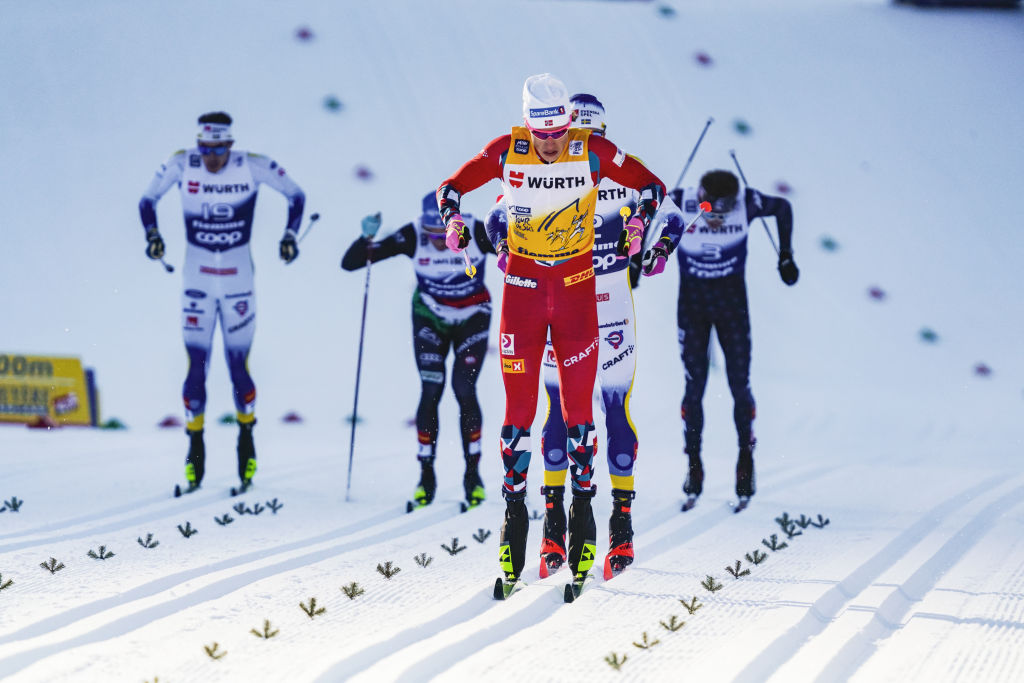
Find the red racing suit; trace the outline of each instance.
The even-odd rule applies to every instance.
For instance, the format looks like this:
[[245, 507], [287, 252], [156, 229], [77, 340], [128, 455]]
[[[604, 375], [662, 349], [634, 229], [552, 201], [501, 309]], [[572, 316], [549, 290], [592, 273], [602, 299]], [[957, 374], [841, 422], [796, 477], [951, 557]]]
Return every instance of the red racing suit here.
[[501, 437], [505, 476], [502, 493], [509, 500], [525, 497], [527, 471], [532, 451], [529, 435], [536, 411], [539, 376], [549, 328], [558, 365], [562, 412], [568, 430], [567, 449], [574, 495], [593, 495], [593, 455], [597, 445], [592, 414], [592, 395], [598, 362], [598, 327], [592, 249], [594, 238], [594, 211], [600, 179], [605, 176], [640, 192], [639, 216], [647, 227], [665, 193], [665, 185], [645, 167], [602, 136], [592, 136], [588, 129], [569, 129], [567, 144], [558, 158], [549, 164], [539, 158], [527, 128], [515, 126], [509, 134], [496, 138], [441, 185], [437, 193], [440, 212], [446, 223], [459, 209], [460, 196], [496, 178], [501, 180], [507, 205], [509, 259], [503, 289], [500, 334], [502, 374], [506, 395], [506, 408]]

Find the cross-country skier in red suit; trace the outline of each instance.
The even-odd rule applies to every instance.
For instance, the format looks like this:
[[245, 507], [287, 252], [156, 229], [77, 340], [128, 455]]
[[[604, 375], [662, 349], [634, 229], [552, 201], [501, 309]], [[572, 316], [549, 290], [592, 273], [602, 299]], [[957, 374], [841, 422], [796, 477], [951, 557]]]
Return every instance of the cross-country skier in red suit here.
[[501, 180], [508, 209], [508, 240], [500, 246], [498, 264], [505, 272], [500, 329], [502, 373], [506, 394], [506, 411], [501, 432], [501, 446], [505, 476], [502, 491], [507, 503], [500, 541], [500, 564], [506, 578], [495, 587], [495, 598], [515, 591], [524, 566], [528, 518], [525, 505], [526, 479], [531, 453], [530, 432], [537, 404], [538, 380], [549, 327], [559, 370], [562, 411], [568, 433], [567, 443], [573, 499], [569, 515], [568, 561], [576, 583], [580, 585], [593, 564], [596, 551], [596, 528], [590, 503], [596, 491], [592, 479], [596, 441], [592, 412], [592, 396], [598, 360], [598, 328], [592, 256], [594, 212], [600, 180], [606, 176], [641, 193], [637, 213], [628, 220], [619, 238], [618, 253], [623, 259], [639, 252], [643, 234], [665, 193], [665, 186], [654, 174], [607, 139], [580, 128], [570, 128], [572, 107], [564, 84], [549, 73], [526, 78], [523, 91], [524, 126], [513, 127], [511, 132], [493, 140], [437, 188], [438, 207], [447, 229], [447, 243], [455, 252], [464, 249], [472, 237], [460, 213], [460, 197], [496, 178]]

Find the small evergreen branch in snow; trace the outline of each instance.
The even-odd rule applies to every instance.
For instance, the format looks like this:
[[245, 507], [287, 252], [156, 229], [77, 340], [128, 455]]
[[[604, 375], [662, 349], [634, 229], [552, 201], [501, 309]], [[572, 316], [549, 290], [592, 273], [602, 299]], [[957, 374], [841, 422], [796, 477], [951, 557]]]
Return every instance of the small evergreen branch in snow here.
[[770, 543], [768, 539], [762, 539], [762, 543], [767, 547], [774, 552], [788, 547], [788, 544], [784, 542], [779, 543], [777, 534], [772, 534], [770, 537]]
[[224, 657], [227, 653], [227, 651], [222, 651], [218, 652], [219, 648], [219, 644], [215, 642], [210, 646], [204, 645], [204, 649], [207, 654], [210, 658], [214, 660], [218, 660]]
[[91, 558], [99, 560], [105, 560], [110, 558], [116, 555], [111, 551], [107, 550], [106, 546], [100, 545], [97, 551], [90, 549], [87, 554]]
[[316, 598], [311, 596], [308, 607], [300, 601], [300, 608], [312, 619], [316, 616], [323, 614], [327, 609], [323, 607], [317, 608], [316, 603]]
[[458, 537], [453, 537], [450, 546], [443, 544], [440, 546], [452, 556], [456, 555], [467, 548], [467, 546], [459, 546]]
[[794, 522], [802, 529], [806, 529], [812, 522], [811, 518], [806, 517], [804, 514], [801, 514], [800, 518]]
[[249, 631], [261, 639], [269, 639], [275, 636], [279, 633], [278, 629], [271, 630], [269, 619], [265, 619], [262, 632], [254, 628]]
[[189, 538], [199, 531], [191, 526], [190, 522], [186, 521], [184, 528], [180, 523], [177, 527], [179, 531], [185, 538]]
[[756, 566], [760, 564], [766, 560], [767, 554], [763, 552], [756, 548], [752, 553], [747, 553], [745, 556], [748, 562]]
[[426, 568], [431, 562], [433, 558], [429, 556], [425, 553], [421, 553], [421, 554], [414, 557], [417, 564], [423, 568]]
[[247, 510], [248, 513], [254, 515], [258, 515], [267, 508], [263, 507], [258, 501], [252, 508]]
[[543, 515], [536, 510], [532, 510], [529, 519], [532, 521], [543, 519]]
[[391, 579], [396, 574], [402, 570], [398, 567], [393, 565], [392, 561], [388, 561], [383, 564], [377, 564], [377, 571], [387, 579]]
[[819, 513], [817, 522], [810, 522], [811, 526], [813, 526], [819, 529], [823, 528], [831, 522], [828, 518], [825, 518]]
[[634, 646], [641, 649], [647, 649], [655, 645], [660, 643], [660, 640], [649, 641], [647, 632], [643, 632], [643, 637], [641, 643], [633, 642]]
[[9, 579], [7, 581], [3, 581], [2, 574], [0, 574], [0, 591], [5, 590], [13, 584], [13, 580]]
[[789, 517], [788, 513], [784, 512], [781, 516], [775, 519], [784, 533], [791, 539], [798, 535], [802, 535], [802, 531], [797, 531], [797, 522]]
[[679, 600], [688, 611], [691, 616], [699, 609], [704, 605], [702, 604], [698, 604], [696, 595], [692, 599], [689, 603], [681, 599]]
[[675, 632], [682, 628], [685, 624], [685, 622], [679, 622], [677, 615], [672, 615], [668, 623], [664, 621], [659, 622], [662, 627], [671, 632]]
[[611, 653], [604, 658], [607, 664], [617, 671], [621, 669], [622, 664], [628, 659], [627, 655], [623, 654], [621, 656], [615, 653]]
[[151, 549], [156, 547], [159, 545], [159, 541], [153, 540], [153, 533], [148, 533], [144, 542], [141, 537], [137, 538], [137, 541], [142, 547]]
[[746, 576], [750, 574], [750, 569], [743, 569], [741, 572], [741, 561], [737, 560], [734, 567], [729, 566], [725, 567], [726, 571], [728, 572], [737, 579], [743, 576]]
[[784, 530], [790, 525], [793, 520], [789, 517], [788, 512], [783, 512], [781, 516], [774, 519], [774, 521]]
[[701, 585], [707, 590], [711, 592], [715, 592], [723, 588], [722, 584], [717, 582], [713, 576], [707, 574], [707, 578], [703, 581]]
[[482, 528], [479, 528], [477, 533], [473, 535], [473, 538], [480, 543], [484, 543], [491, 534], [491, 530], [486, 530]]
[[240, 517], [248, 512], [244, 503], [244, 502], [239, 502], [232, 507]]
[[222, 518], [214, 517], [215, 521], [221, 526], [225, 526], [233, 522], [234, 520], [229, 514], [225, 513]]
[[275, 514], [283, 507], [283, 503], [279, 503], [277, 498], [275, 498], [271, 501], [267, 501], [267, 507], [272, 510], [273, 514]]
[[802, 531], [798, 530], [795, 522], [791, 522], [788, 528], [785, 529], [785, 533], [787, 534], [787, 538], [791, 539], [797, 536], [802, 535]]
[[51, 557], [48, 562], [44, 562], [40, 563], [40, 566], [51, 573], [51, 575], [65, 568], [65, 565], [61, 562], [52, 557]]
[[15, 495], [10, 501], [6, 501], [5, 504], [6, 508], [13, 512], [18, 512], [24, 501], [18, 499]]
[[365, 590], [353, 581], [347, 586], [343, 586], [341, 589], [344, 594], [351, 600], [353, 600], [357, 597], [364, 594]]

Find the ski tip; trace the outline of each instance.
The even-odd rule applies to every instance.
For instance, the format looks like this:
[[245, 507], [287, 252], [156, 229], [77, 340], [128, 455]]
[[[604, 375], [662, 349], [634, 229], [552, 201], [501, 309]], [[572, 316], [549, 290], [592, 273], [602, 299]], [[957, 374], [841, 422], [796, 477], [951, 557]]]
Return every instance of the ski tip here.
[[460, 505], [460, 512], [463, 513], [467, 512], [470, 508], [470, 506], [465, 502], [460, 502], [459, 507]]
[[493, 592], [493, 596], [495, 600], [504, 600], [505, 596], [503, 588], [503, 580], [499, 577], [495, 582]]
[[571, 603], [575, 601], [576, 595], [572, 583], [567, 583], [564, 588], [563, 595], [564, 603]]
[[181, 497], [182, 493], [182, 491], [180, 485], [176, 484], [173, 491], [173, 496], [176, 498]]
[[412, 512], [416, 509], [416, 505], [411, 501], [407, 501], [406, 506], [406, 512], [407, 514]]

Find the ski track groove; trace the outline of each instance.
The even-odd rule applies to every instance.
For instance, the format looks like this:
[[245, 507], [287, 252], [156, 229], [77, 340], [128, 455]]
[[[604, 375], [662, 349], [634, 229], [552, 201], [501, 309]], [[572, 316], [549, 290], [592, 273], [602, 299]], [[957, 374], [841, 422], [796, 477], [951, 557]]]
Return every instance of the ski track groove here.
[[[113, 619], [107, 623], [93, 627], [81, 634], [44, 645], [35, 646], [0, 660], [0, 678], [17, 672], [53, 654], [126, 634], [145, 624], [207, 601], [222, 597], [251, 583], [382, 541], [394, 540], [397, 536], [415, 531], [459, 514], [455, 506], [446, 506], [430, 512], [409, 516], [404, 513], [384, 513], [371, 518], [369, 527], [364, 521], [323, 534], [319, 537], [324, 542], [355, 533], [371, 531], [390, 522], [407, 519], [392, 529], [385, 529], [331, 546], [228, 576], [179, 596]], [[155, 580], [120, 595], [93, 602], [55, 615], [1, 638], [0, 645], [43, 636], [88, 618], [101, 617], [108, 610], [123, 607], [128, 603], [155, 597], [187, 580], [194, 580], [210, 574], [306, 546], [317, 539], [305, 539], [280, 546], [268, 551], [258, 551]]]
[[[446, 634], [465, 629], [470, 617], [475, 621], [489, 615], [493, 608], [523, 601], [527, 594], [535, 592], [539, 595], [528, 605], [532, 618], [526, 624], [533, 626], [553, 616], [563, 604], [559, 598], [555, 610], [548, 604], [535, 605], [544, 593], [537, 589], [550, 587], [547, 582], [530, 584], [509, 603], [498, 603], [487, 593], [487, 600], [481, 601], [475, 597], [423, 624], [407, 628], [398, 634], [348, 655], [328, 668], [316, 680], [322, 683], [363, 675], [383, 659], [399, 656], [402, 651], [421, 643], [419, 636], [429, 632], [433, 638], [444, 638]], [[650, 518], [663, 520], [648, 528], [643, 535], [647, 536], [667, 526], [654, 543], [642, 544], [644, 560], [672, 550], [682, 542], [696, 537], [723, 522], [736, 516], [726, 504], [716, 505], [703, 504], [685, 513], [680, 511], [681, 500], [653, 514]], [[459, 658], [453, 655], [480, 649], [512, 637], [525, 623], [517, 617], [525, 607], [487, 625], [482, 625], [480, 630], [470, 629], [470, 635], [445, 646], [433, 653], [412, 662], [402, 670], [397, 680], [426, 680], [442, 674]], [[767, 476], [768, 481], [778, 478], [772, 487], [773, 492], [797, 484], [802, 484], [838, 472], [832, 465], [796, 469], [790, 468]], [[586, 591], [601, 590], [604, 580], [600, 577], [604, 567], [595, 562], [597, 582]], [[554, 587], [560, 590], [566, 579], [555, 578]], [[556, 577], [569, 575], [560, 573]]]
[[[948, 517], [976, 496], [981, 495], [1003, 480], [1003, 476], [997, 475], [989, 478], [933, 507], [921, 516], [916, 523], [892, 540], [870, 558], [858, 566], [806, 608], [806, 614], [796, 623], [768, 645], [738, 673], [734, 680], [738, 683], [764, 680], [764, 671], [777, 671], [815, 637], [821, 634], [851, 600], [868, 588], [880, 576]], [[849, 671], [846, 676], [833, 677], [828, 680], [847, 680], [853, 671]]]

